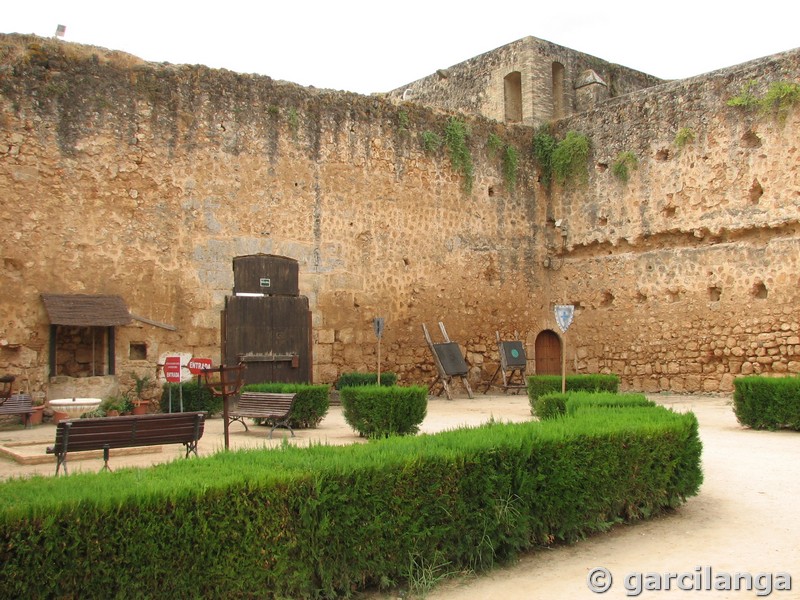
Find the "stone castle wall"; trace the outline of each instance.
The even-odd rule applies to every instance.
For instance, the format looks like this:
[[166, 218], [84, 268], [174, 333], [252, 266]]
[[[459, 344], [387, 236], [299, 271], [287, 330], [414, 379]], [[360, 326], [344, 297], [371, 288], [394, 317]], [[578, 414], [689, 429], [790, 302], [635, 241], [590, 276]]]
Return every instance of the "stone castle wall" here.
[[[580, 308], [567, 338], [568, 368], [579, 372], [619, 372], [627, 389], [729, 390], [732, 377], [741, 372], [797, 372], [798, 324], [789, 317], [797, 305], [797, 171], [798, 108], [783, 122], [736, 112], [723, 103], [747, 81], [798, 80], [797, 51], [703, 78], [642, 91], [558, 123], [559, 130], [578, 129], [592, 139], [592, 168], [587, 185], [546, 188], [539, 182], [530, 151], [533, 130], [465, 116], [476, 176], [468, 193], [445, 148], [425, 149], [424, 134], [444, 131], [449, 115], [411, 103], [303, 88], [261, 77], [195, 67], [146, 64], [118, 53], [14, 36], [2, 36], [4, 63], [0, 69], [0, 190], [8, 233], [2, 240], [0, 370], [28, 376], [34, 389], [46, 386], [48, 324], [40, 293], [120, 294], [135, 314], [176, 327], [174, 331], [137, 321], [117, 331], [118, 374], [150, 371], [164, 352], [186, 352], [219, 360], [219, 314], [233, 286], [232, 258], [261, 252], [292, 257], [300, 263], [300, 294], [308, 296], [313, 316], [314, 380], [330, 384], [341, 372], [376, 368], [373, 316], [386, 318], [381, 368], [396, 371], [403, 383], [431, 383], [435, 370], [420, 327], [441, 321], [466, 352], [472, 382], [486, 381], [497, 365], [495, 334], [523, 336], [532, 362], [537, 333], [554, 327], [552, 304], [572, 301]], [[501, 158], [489, 142], [494, 135], [520, 151], [516, 185], [504, 179]], [[640, 163], [627, 185], [613, 179], [608, 166], [623, 149], [636, 152]], [[693, 127], [697, 140], [679, 150], [673, 144], [677, 127]]]
[[[800, 320], [797, 316], [800, 251], [800, 111], [796, 105], [785, 116], [727, 106], [727, 100], [740, 94], [747, 83], [756, 82], [753, 92], [761, 97], [773, 82], [797, 83], [800, 70], [800, 52], [794, 51], [700, 77], [641, 91], [558, 123], [560, 129], [588, 133], [592, 144], [588, 185], [555, 189], [544, 212], [564, 221], [567, 234], [561, 267], [554, 278], [555, 295], [580, 306], [574, 323], [575, 367], [590, 372], [601, 370], [622, 374], [627, 387], [650, 391], [731, 391], [734, 377], [752, 373], [800, 373]], [[614, 176], [611, 166], [621, 152], [631, 152], [639, 159], [626, 184]], [[682, 146], [678, 141], [678, 132], [690, 130], [694, 139]]]
[[[505, 103], [504, 78], [511, 72], [519, 72], [521, 76], [522, 125], [537, 126], [550, 121], [556, 116], [569, 115], [586, 108], [588, 101], [580, 94], [582, 75], [590, 69], [604, 81], [602, 98], [616, 97], [661, 83], [658, 78], [543, 40], [529, 36], [445, 69], [441, 69], [429, 76], [393, 90], [389, 95], [448, 110], [481, 115], [501, 122], [505, 121]], [[554, 62], [563, 67], [562, 104], [559, 111], [554, 104]]]

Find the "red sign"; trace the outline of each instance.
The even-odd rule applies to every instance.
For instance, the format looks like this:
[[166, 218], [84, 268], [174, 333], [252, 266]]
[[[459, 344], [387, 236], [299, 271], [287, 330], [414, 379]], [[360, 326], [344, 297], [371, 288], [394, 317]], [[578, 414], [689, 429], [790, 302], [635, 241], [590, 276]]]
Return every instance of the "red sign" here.
[[212, 366], [212, 360], [208, 358], [197, 358], [193, 357], [188, 363], [189, 372], [196, 375], [205, 369], [210, 369]]
[[165, 359], [164, 370], [164, 374], [167, 382], [178, 383], [181, 381], [181, 356], [167, 356]]

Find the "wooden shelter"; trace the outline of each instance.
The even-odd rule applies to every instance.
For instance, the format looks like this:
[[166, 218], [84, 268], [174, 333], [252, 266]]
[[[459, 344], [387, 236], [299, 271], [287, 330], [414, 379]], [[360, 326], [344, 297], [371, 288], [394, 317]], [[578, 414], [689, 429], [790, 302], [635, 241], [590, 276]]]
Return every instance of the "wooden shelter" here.
[[70, 327], [87, 328], [92, 331], [91, 341], [92, 367], [94, 369], [96, 355], [95, 330], [99, 329], [105, 334], [100, 341], [102, 354], [102, 346], [106, 346], [107, 360], [104, 374], [115, 375], [115, 327], [129, 324], [132, 319], [125, 301], [117, 295], [51, 294], [42, 294], [42, 298], [50, 323], [49, 356], [49, 373], [51, 377], [57, 375], [58, 332], [60, 327]]

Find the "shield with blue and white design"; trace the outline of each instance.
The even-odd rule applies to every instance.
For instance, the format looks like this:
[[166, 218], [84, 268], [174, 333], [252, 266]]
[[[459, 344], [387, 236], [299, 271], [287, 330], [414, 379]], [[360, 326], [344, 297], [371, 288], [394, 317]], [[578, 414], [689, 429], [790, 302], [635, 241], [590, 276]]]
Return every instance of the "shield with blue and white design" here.
[[555, 317], [557, 323], [562, 332], [565, 333], [571, 324], [574, 316], [574, 305], [556, 305], [554, 309]]

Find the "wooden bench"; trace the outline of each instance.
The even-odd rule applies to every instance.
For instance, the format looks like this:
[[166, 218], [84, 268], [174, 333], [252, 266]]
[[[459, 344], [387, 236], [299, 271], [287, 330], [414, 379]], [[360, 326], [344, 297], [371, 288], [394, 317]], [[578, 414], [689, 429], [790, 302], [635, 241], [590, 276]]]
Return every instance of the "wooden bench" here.
[[18, 415], [22, 416], [26, 428], [31, 428], [31, 416], [33, 412], [32, 401], [32, 397], [28, 394], [12, 394], [0, 402], [0, 415]]
[[288, 429], [294, 438], [295, 434], [290, 425], [290, 418], [294, 406], [296, 394], [295, 393], [242, 392], [235, 407], [229, 416], [230, 421], [240, 421], [245, 427], [246, 431], [250, 431], [244, 418], [264, 419], [273, 424], [269, 434], [270, 440], [275, 429], [279, 427]]
[[186, 448], [186, 458], [193, 452], [197, 457], [197, 445], [204, 432], [206, 412], [188, 412], [182, 413], [151, 414], [96, 418], [74, 419], [58, 422], [57, 427], [55, 445], [47, 448], [46, 453], [57, 455], [56, 476], [63, 464], [65, 474], [67, 474], [67, 452], [94, 450], [103, 450], [104, 465], [102, 470], [108, 470], [109, 450], [113, 448], [120, 448], [182, 443]]

